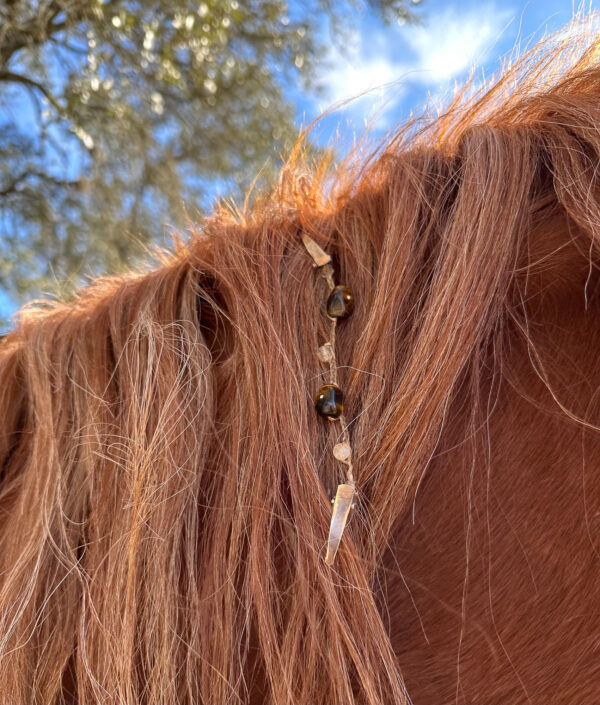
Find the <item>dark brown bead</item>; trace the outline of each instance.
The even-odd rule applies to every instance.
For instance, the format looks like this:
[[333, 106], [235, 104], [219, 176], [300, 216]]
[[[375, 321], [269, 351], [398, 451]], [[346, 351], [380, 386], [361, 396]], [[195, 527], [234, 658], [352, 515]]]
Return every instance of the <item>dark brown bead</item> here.
[[318, 413], [325, 418], [336, 419], [342, 415], [343, 411], [343, 394], [341, 390], [337, 385], [332, 384], [328, 384], [321, 387], [315, 395], [315, 407]]
[[354, 296], [352, 290], [345, 286], [339, 285], [334, 287], [329, 296], [327, 302], [327, 314], [333, 318], [344, 319], [351, 315], [354, 309]]

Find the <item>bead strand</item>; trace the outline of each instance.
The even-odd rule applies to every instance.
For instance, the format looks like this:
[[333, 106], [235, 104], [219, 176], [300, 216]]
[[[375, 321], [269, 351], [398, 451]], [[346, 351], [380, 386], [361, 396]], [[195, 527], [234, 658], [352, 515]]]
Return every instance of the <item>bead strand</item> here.
[[335, 346], [337, 322], [346, 318], [354, 311], [354, 295], [349, 287], [335, 284], [330, 256], [326, 253], [307, 235], [303, 234], [301, 239], [328, 286], [328, 296], [325, 308], [330, 324], [329, 340], [318, 348], [317, 355], [320, 361], [329, 363], [330, 382], [320, 387], [315, 396], [315, 408], [320, 415], [331, 422], [339, 421], [343, 439], [333, 447], [333, 456], [346, 467], [346, 481], [338, 486], [333, 503], [333, 509], [325, 561], [329, 565], [333, 564], [350, 510], [353, 506], [355, 487], [349, 432], [343, 415], [344, 405], [344, 395], [337, 382], [337, 363], [335, 355]]

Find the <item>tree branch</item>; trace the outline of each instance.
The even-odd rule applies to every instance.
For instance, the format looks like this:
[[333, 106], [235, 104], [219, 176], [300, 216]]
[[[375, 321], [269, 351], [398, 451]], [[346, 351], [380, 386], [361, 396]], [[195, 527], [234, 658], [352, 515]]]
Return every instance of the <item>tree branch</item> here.
[[80, 186], [80, 180], [67, 180], [59, 179], [43, 172], [32, 170], [28, 170], [15, 177], [9, 185], [1, 189], [0, 190], [0, 197], [8, 195], [17, 191], [19, 185], [31, 177], [35, 177], [48, 182], [56, 186], [70, 188]]
[[54, 97], [44, 85], [24, 75], [4, 70], [0, 70], [0, 81], [4, 81], [22, 84], [41, 92], [51, 105], [62, 115], [63, 109]]
[[[52, 36], [68, 27], [70, 20], [76, 21], [85, 11], [85, 3], [78, 2], [74, 3], [74, 7], [70, 8], [67, 3], [56, 0], [52, 0], [40, 13], [32, 17], [25, 23], [18, 27], [8, 26], [5, 32], [0, 33], [0, 66], [6, 66], [14, 54], [22, 49], [42, 44]], [[63, 11], [66, 16], [64, 20], [54, 22], [55, 18]], [[7, 19], [3, 18], [4, 23], [9, 24]]]

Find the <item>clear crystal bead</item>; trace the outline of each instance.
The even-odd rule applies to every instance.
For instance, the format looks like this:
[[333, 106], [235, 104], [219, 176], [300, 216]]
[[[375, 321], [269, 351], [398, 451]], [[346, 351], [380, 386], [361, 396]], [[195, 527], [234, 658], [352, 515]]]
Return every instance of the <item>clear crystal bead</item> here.
[[321, 361], [326, 362], [330, 361], [333, 357], [333, 352], [332, 347], [330, 343], [326, 343], [318, 348], [318, 356]]
[[345, 442], [343, 442], [335, 445], [333, 449], [333, 454], [335, 458], [342, 462], [348, 461], [351, 455], [351, 448], [349, 444]]

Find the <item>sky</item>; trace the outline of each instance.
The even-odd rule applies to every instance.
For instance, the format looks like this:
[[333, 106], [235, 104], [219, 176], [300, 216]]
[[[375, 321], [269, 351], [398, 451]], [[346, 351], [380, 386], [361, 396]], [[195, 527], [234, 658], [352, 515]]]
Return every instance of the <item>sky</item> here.
[[[525, 50], [545, 35], [560, 29], [572, 18], [579, 5], [571, 0], [424, 0], [414, 7], [422, 22], [418, 26], [394, 23], [386, 25], [375, 11], [364, 11], [355, 17], [357, 29], [342, 45], [333, 43], [319, 76], [321, 90], [318, 95], [295, 94], [290, 96], [296, 105], [298, 123], [305, 126], [334, 104], [338, 104], [368, 91], [362, 98], [347, 103], [320, 122], [317, 131], [322, 142], [329, 142], [337, 135], [360, 134], [368, 124], [370, 131], [383, 132], [409, 116], [411, 110], [419, 114], [428, 101], [444, 101], [452, 92], [456, 83], [463, 83], [476, 67], [476, 78], [484, 74], [487, 78], [500, 68], [502, 61], [518, 48]], [[585, 2], [584, 8], [596, 9], [600, 2]]]
[[[295, 107], [298, 126], [306, 126], [334, 105], [344, 103], [320, 121], [312, 137], [322, 143], [351, 144], [352, 138], [361, 136], [367, 125], [371, 135], [382, 134], [414, 112], [418, 114], [428, 102], [443, 102], [476, 67], [476, 76], [490, 76], [501, 66], [502, 60], [518, 49], [525, 50], [543, 36], [559, 29], [572, 18], [579, 5], [568, 0], [423, 0], [413, 7], [421, 20], [419, 25], [392, 23], [386, 25], [374, 8], [356, 12], [353, 18], [354, 30], [341, 41], [331, 40], [329, 27], [324, 23], [322, 30], [331, 47], [317, 73], [318, 89], [309, 92], [289, 86], [285, 94]], [[0, 291], [0, 319], [10, 317], [17, 305]], [[290, 11], [302, 12], [302, 0], [290, 0]], [[600, 0], [586, 0], [584, 9], [600, 9]], [[350, 100], [366, 91], [362, 98]]]

